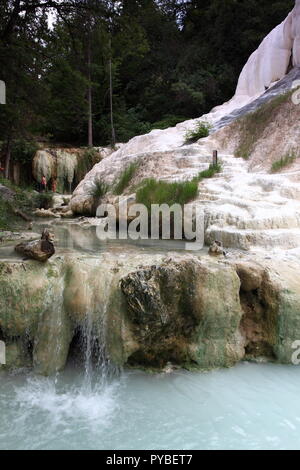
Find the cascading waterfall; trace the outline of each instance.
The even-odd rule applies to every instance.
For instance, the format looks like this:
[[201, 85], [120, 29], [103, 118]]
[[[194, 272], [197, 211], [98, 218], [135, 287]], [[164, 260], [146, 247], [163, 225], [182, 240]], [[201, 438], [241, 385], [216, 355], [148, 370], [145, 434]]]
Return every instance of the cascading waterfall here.
[[[121, 372], [110, 359], [106, 341], [107, 339], [107, 326], [108, 300], [106, 296], [101, 303], [93, 290], [97, 287], [91, 288], [88, 284], [85, 287], [85, 295], [89, 300], [84, 320], [80, 326], [79, 333], [80, 339], [78, 345], [81, 351], [83, 357], [84, 375], [84, 381], [83, 385], [86, 390], [92, 392], [96, 392], [102, 389], [111, 383], [111, 381]], [[109, 287], [109, 279], [106, 279], [103, 287], [103, 292], [107, 294]]]

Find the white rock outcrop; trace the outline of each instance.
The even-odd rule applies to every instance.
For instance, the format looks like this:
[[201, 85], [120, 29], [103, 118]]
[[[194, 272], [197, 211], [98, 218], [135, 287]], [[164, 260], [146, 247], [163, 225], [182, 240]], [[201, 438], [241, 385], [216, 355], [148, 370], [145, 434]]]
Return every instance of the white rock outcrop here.
[[300, 66], [300, 0], [297, 0], [295, 7], [285, 20], [273, 30], [263, 41], [259, 47], [250, 57], [241, 74], [239, 79], [235, 98], [244, 96], [250, 98], [261, 95], [272, 83], [281, 79], [285, 76], [291, 60], [292, 59], [293, 66]]

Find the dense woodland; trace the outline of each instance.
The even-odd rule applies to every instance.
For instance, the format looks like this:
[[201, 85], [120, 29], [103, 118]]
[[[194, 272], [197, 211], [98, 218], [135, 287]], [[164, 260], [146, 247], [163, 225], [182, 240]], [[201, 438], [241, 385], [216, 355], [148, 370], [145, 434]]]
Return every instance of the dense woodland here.
[[12, 163], [17, 161], [28, 167], [38, 141], [80, 146], [98, 146], [127, 141], [134, 135], [146, 133], [154, 128], [166, 128], [183, 120], [199, 116], [233, 96], [238, 76], [249, 55], [272, 28], [283, 20], [294, 4], [293, 0], [187, 0], [80, 0], [76, 1], [0, 0], [0, 78], [7, 83], [7, 105], [0, 105], [0, 132], [1, 160], [7, 177]]

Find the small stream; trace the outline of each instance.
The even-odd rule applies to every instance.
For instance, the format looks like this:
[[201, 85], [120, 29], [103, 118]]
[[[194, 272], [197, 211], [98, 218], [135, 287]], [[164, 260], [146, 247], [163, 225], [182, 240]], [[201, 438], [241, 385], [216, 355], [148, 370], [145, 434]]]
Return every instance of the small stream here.
[[[169, 252], [182, 252], [186, 251], [186, 242], [179, 240], [119, 240], [109, 240], [105, 241], [101, 240], [97, 237], [97, 227], [93, 226], [83, 227], [75, 220], [70, 219], [63, 222], [63, 224], [52, 220], [39, 220], [34, 222], [32, 233], [41, 234], [44, 228], [48, 228], [54, 236], [54, 242], [56, 249], [56, 254], [61, 255], [77, 253], [94, 256], [101, 253], [113, 252], [115, 253], [122, 252], [148, 254], [165, 254]], [[18, 260], [22, 259], [14, 253], [14, 247], [23, 240], [12, 242], [7, 242], [0, 244], [0, 259], [5, 260]], [[207, 253], [207, 249], [203, 248], [200, 252]], [[194, 253], [193, 249], [189, 252]]]

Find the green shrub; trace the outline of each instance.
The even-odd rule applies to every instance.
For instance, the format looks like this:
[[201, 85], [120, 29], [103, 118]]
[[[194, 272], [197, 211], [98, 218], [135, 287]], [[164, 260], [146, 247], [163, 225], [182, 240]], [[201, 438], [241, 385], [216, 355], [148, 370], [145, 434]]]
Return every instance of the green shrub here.
[[151, 125], [151, 129], [159, 129], [163, 130], [169, 128], [174, 127], [179, 123], [184, 121], [188, 118], [172, 115], [166, 115], [162, 118], [163, 119], [152, 124]]
[[123, 171], [117, 184], [115, 185], [114, 190], [114, 194], [119, 195], [121, 195], [128, 186], [130, 182], [133, 178], [138, 168], [138, 163], [132, 163]]
[[196, 180], [199, 182], [200, 181], [203, 179], [206, 179], [211, 178], [215, 176], [215, 174], [220, 173], [222, 170], [222, 166], [219, 162], [218, 164], [211, 164], [208, 169], [201, 172], [198, 175], [195, 179]]
[[20, 229], [20, 226], [24, 224], [24, 221], [20, 217], [15, 214], [15, 210], [18, 209], [24, 212], [29, 212], [36, 207], [35, 202], [35, 197], [34, 193], [20, 188], [4, 178], [0, 178], [0, 184], [4, 185], [13, 191], [13, 197], [6, 199], [0, 196], [0, 229], [5, 230], [12, 230], [15, 228]]
[[0, 199], [0, 230], [9, 230], [10, 226], [9, 227], [9, 222], [11, 222], [11, 215], [9, 206], [8, 202], [3, 200], [4, 199]]
[[[117, 110], [116, 108], [115, 117], [115, 125], [117, 141], [120, 142], [127, 142], [135, 136], [140, 135], [146, 134], [151, 131], [151, 124], [145, 120], [143, 115], [144, 111], [142, 107], [138, 106], [134, 108], [126, 109], [125, 103], [121, 103]], [[103, 135], [107, 134], [107, 141], [111, 142], [110, 124], [104, 116], [103, 121]]]
[[293, 152], [286, 155], [280, 159], [276, 161], [272, 164], [271, 172], [273, 173], [277, 172], [286, 167], [292, 164], [297, 158], [297, 154]]
[[183, 205], [195, 199], [198, 193], [198, 184], [196, 181], [178, 182], [170, 183], [153, 179], [148, 179], [143, 182], [141, 187], [137, 190], [136, 197], [137, 203], [144, 204], [149, 209], [152, 204], [158, 204], [160, 205], [165, 203], [171, 206], [175, 203]]
[[28, 187], [22, 188], [16, 185], [9, 180], [2, 177], [0, 177], [0, 184], [5, 186], [13, 191], [14, 193], [13, 201], [10, 202], [17, 208], [25, 210], [30, 210], [34, 208], [35, 203], [34, 199], [34, 195], [32, 187]]
[[53, 198], [54, 194], [51, 192], [43, 192], [45, 193], [40, 193], [35, 196], [35, 204], [37, 208], [42, 209], [46, 209], [46, 210], [51, 208], [53, 204]]
[[78, 157], [78, 162], [75, 174], [76, 183], [79, 184], [88, 172], [93, 168], [95, 164], [99, 163], [101, 160], [101, 155], [95, 148], [89, 147], [91, 148], [87, 148], [84, 152], [79, 154]]
[[198, 122], [194, 128], [194, 129], [187, 131], [185, 137], [185, 142], [188, 143], [192, 143], [198, 141], [198, 140], [209, 136], [209, 133], [212, 126], [208, 123], [204, 121], [199, 121], [201, 122]]
[[13, 142], [12, 149], [12, 156], [14, 161], [17, 161], [21, 163], [21, 164], [25, 164], [32, 161], [33, 158], [39, 147], [35, 141], [20, 140], [16, 140]]
[[18, 189], [18, 187], [17, 187], [9, 180], [1, 176], [0, 177], [0, 184], [5, 186], [14, 191], [16, 189]]
[[109, 186], [103, 181], [100, 179], [96, 179], [93, 183], [91, 187], [90, 186], [89, 195], [93, 198], [92, 209], [92, 213], [95, 215], [97, 211], [97, 208], [99, 204], [101, 199], [106, 195], [109, 190]]
[[109, 190], [109, 186], [100, 179], [94, 181], [90, 189], [89, 194], [95, 201], [99, 201], [108, 191]]

